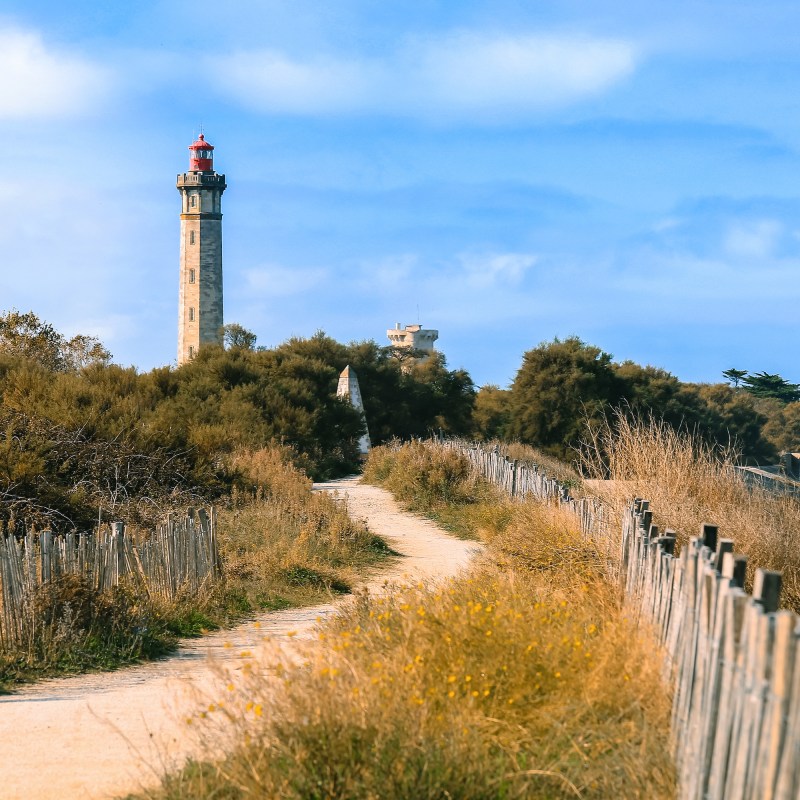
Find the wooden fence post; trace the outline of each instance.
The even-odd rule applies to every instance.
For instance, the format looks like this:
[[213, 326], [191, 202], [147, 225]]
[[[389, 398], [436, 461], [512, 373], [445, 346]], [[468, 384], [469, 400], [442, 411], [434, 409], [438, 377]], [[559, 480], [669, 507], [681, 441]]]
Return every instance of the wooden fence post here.
[[40, 547], [41, 569], [41, 583], [46, 583], [50, 581], [52, 576], [52, 555], [53, 533], [49, 529], [41, 532], [39, 541]]
[[717, 548], [718, 530], [719, 530], [717, 525], [706, 523], [701, 523], [701, 535], [702, 543], [713, 552], [715, 552]]
[[753, 588], [753, 597], [755, 601], [761, 605], [765, 612], [770, 613], [778, 610], [779, 605], [779, 598], [782, 585], [782, 578], [781, 573], [758, 568], [756, 571]]

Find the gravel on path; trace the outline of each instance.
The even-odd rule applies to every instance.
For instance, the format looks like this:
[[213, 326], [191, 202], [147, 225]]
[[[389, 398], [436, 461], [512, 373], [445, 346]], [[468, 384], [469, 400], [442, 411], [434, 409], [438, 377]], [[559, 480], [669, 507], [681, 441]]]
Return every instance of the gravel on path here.
[[[180, 767], [188, 757], [200, 758], [208, 751], [184, 722], [197, 708], [198, 697], [218, 697], [222, 672], [239, 670], [248, 658], [243, 654], [256, 651], [267, 637], [287, 649], [309, 643], [317, 622], [336, 611], [341, 602], [264, 614], [238, 627], [184, 642], [173, 657], [117, 671], [51, 680], [23, 688], [15, 694], [0, 697], [0, 797], [9, 800], [93, 800], [115, 797], [157, 784], [165, 771]], [[401, 510], [387, 491], [363, 483], [356, 477], [314, 485], [314, 490], [335, 492], [346, 502], [352, 516], [363, 520], [401, 556], [366, 578], [361, 587], [378, 593], [391, 583], [441, 580], [460, 572], [482, 548], [480, 544], [456, 539], [428, 520]]]

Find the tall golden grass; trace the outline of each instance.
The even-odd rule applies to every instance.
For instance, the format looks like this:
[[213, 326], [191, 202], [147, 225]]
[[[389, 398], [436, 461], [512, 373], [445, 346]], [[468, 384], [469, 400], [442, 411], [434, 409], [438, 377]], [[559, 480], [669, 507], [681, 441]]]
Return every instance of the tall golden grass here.
[[[192, 765], [165, 779], [163, 787], [149, 796], [164, 800], [191, 797], [397, 800], [439, 798], [673, 798], [674, 776], [668, 753], [669, 696], [660, 687], [660, 664], [649, 639], [625, 619], [615, 587], [606, 580], [600, 556], [582, 540], [573, 518], [559, 509], [496, 500], [498, 525], [489, 524], [480, 505], [461, 502], [467, 519], [474, 510], [488, 544], [487, 556], [470, 573], [439, 586], [401, 586], [381, 596], [364, 595], [319, 631], [319, 640], [303, 652], [300, 666], [289, 662], [255, 665], [232, 679], [220, 701], [204, 708], [199, 717], [222, 715], [239, 728], [239, 744], [225, 759]], [[450, 474], [444, 494], [458, 494], [475, 479], [461, 474], [458, 454], [439, 454], [433, 462], [415, 446], [395, 453], [378, 451], [371, 466], [388, 482], [406, 482], [409, 465], [432, 469], [427, 486]]]
[[747, 555], [750, 580], [756, 567], [782, 571], [784, 581], [783, 604], [800, 613], [800, 500], [793, 496], [773, 493], [762, 487], [746, 485], [736, 472], [737, 455], [734, 449], [710, 445], [691, 432], [677, 431], [658, 419], [639, 419], [620, 413], [593, 431], [582, 453], [581, 466], [587, 478], [586, 489], [620, 512], [635, 495], [649, 500], [656, 525], [676, 530], [681, 543], [698, 534], [702, 522], [719, 524], [720, 536], [733, 539], [736, 551]]

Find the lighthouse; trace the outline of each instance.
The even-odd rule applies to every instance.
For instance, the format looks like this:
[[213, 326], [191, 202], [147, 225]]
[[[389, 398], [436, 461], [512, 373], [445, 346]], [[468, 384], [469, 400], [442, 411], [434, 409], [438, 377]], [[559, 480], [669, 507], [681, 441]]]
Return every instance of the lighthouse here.
[[223, 309], [222, 252], [222, 225], [221, 198], [226, 187], [225, 176], [215, 173], [213, 165], [213, 146], [201, 135], [189, 147], [190, 154], [189, 171], [177, 175], [177, 188], [181, 196], [178, 348], [178, 366], [191, 360], [203, 345], [211, 343], [222, 343]]

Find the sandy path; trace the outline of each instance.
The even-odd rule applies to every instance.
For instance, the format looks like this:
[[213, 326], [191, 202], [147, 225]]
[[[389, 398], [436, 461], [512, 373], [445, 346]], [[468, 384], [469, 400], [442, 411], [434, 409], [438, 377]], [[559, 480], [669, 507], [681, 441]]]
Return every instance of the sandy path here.
[[[219, 697], [219, 665], [234, 671], [244, 662], [241, 652], [258, 650], [266, 634], [286, 647], [309, 639], [317, 620], [337, 610], [330, 604], [267, 614], [249, 623], [186, 643], [173, 658], [115, 672], [55, 680], [25, 688], [12, 696], [0, 697], [0, 798], [79, 800], [119, 796], [156, 783], [164, 770], [178, 766], [190, 755], [201, 756], [200, 746], [183, 721], [197, 706], [197, 696]], [[403, 556], [365, 582], [370, 589], [378, 592], [386, 581], [439, 579], [459, 572], [480, 549], [480, 545], [455, 539], [427, 520], [401, 511], [388, 493], [352, 478], [316, 485], [315, 489], [333, 491], [346, 496], [351, 515], [366, 520], [371, 528]]]

